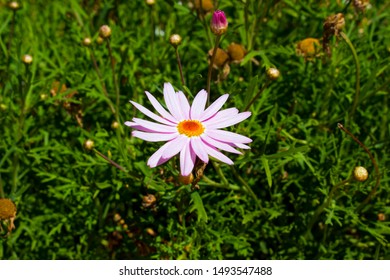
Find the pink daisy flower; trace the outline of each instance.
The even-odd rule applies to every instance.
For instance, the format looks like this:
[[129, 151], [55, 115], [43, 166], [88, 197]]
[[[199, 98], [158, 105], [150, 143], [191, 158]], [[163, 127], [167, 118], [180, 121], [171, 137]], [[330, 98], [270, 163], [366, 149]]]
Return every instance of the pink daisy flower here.
[[196, 157], [207, 164], [210, 156], [230, 165], [234, 162], [217, 149], [233, 153], [240, 154], [242, 153], [235, 148], [250, 149], [246, 144], [252, 142], [250, 138], [229, 131], [221, 130], [220, 129], [236, 124], [248, 118], [252, 114], [248, 112], [239, 113], [238, 109], [232, 108], [219, 111], [226, 101], [229, 95], [225, 94], [221, 96], [206, 109], [207, 93], [205, 90], [201, 90], [195, 97], [191, 106], [182, 91], [176, 92], [170, 83], [165, 83], [163, 92], [166, 105], [168, 111], [159, 103], [153, 95], [146, 91], [146, 94], [154, 109], [160, 114], [158, 115], [136, 102], [130, 101], [138, 110], [156, 122], [135, 118], [130, 121], [125, 122], [126, 125], [135, 129], [132, 133], [133, 136], [151, 142], [168, 141], [164, 145], [159, 148], [149, 159], [147, 164], [152, 168], [164, 163], [180, 152], [180, 167], [181, 175], [188, 176], [194, 168]]

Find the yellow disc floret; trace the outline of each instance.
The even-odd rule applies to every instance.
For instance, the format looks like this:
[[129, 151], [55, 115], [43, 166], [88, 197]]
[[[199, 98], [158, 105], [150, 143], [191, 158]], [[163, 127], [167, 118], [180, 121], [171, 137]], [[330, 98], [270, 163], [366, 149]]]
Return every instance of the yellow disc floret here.
[[203, 133], [205, 129], [201, 122], [197, 120], [182, 120], [177, 126], [178, 132], [187, 136], [188, 137], [199, 136]]

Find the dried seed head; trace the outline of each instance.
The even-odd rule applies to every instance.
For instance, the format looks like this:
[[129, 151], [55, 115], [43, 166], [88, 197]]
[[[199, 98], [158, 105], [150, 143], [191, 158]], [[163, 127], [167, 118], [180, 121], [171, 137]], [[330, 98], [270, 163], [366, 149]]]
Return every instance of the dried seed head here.
[[121, 219], [121, 218], [120, 214], [116, 213], [113, 218], [113, 219], [115, 222], [119, 222]]
[[15, 205], [12, 201], [12, 200], [4, 198], [0, 198], [0, 220], [6, 220], [10, 219], [15, 218], [17, 210], [17, 209]]
[[231, 43], [228, 48], [227, 51], [232, 61], [232, 62], [239, 63], [242, 61], [246, 54], [246, 52], [245, 48], [241, 44]]
[[85, 141], [84, 144], [85, 149], [89, 150], [89, 151], [93, 149], [94, 145], [94, 141], [93, 141], [89, 139]]
[[319, 40], [314, 38], [307, 38], [303, 40], [299, 42], [298, 42], [297, 46], [296, 51], [297, 54], [303, 56], [305, 59], [310, 60], [312, 59], [319, 54], [321, 44], [320, 46], [320, 44]]
[[99, 35], [104, 39], [109, 38], [111, 35], [111, 29], [108, 25], [104, 25], [100, 27], [99, 31]]
[[182, 41], [182, 40], [181, 36], [177, 34], [172, 34], [174, 35], [171, 35], [169, 40], [171, 45], [174, 47], [176, 47], [180, 45]]
[[332, 15], [327, 17], [324, 23], [323, 27], [324, 31], [324, 35], [330, 36], [332, 35], [339, 36], [340, 31], [341, 32], [345, 25], [345, 21], [344, 16], [342, 13], [337, 13], [339, 14]]
[[378, 213], [378, 221], [385, 221], [386, 219], [386, 215], [383, 213]]
[[[223, 67], [226, 62], [228, 62], [229, 58], [229, 56], [227, 52], [226, 52], [222, 49], [218, 48], [216, 52], [216, 56], [214, 62], [214, 67], [219, 68]], [[210, 49], [208, 53], [210, 60], [214, 49]]]
[[33, 60], [33, 57], [31, 55], [27, 54], [26, 54], [22, 56], [22, 62], [27, 65], [31, 64]]
[[219, 36], [225, 33], [226, 33], [228, 26], [228, 22], [225, 15], [223, 11], [219, 10], [218, 10], [213, 13], [213, 14], [210, 26], [211, 26], [211, 29], [214, 34]]
[[20, 5], [17, 1], [11, 1], [10, 3], [9, 1], [8, 7], [12, 10], [16, 11], [16, 10], [20, 9], [21, 6]]
[[360, 182], [363, 182], [367, 180], [368, 178], [368, 172], [365, 167], [359, 166], [357, 168], [356, 166], [353, 172], [354, 179]]
[[368, 5], [369, 7], [370, 3], [369, 0], [353, 0], [352, 3], [355, 8], [355, 10], [362, 12], [364, 12]]
[[213, 0], [195, 0], [194, 3], [195, 8], [198, 10], [202, 10], [206, 13], [212, 11], [214, 8], [212, 1]]
[[179, 175], [178, 179], [181, 184], [187, 185], [192, 183], [194, 179], [194, 177], [192, 173], [190, 175], [186, 176]]
[[266, 72], [267, 76], [270, 80], [276, 80], [278, 79], [280, 75], [280, 71], [276, 68], [268, 68]]
[[84, 37], [82, 44], [83, 42], [83, 45], [87, 47], [91, 45], [92, 41], [90, 37], [86, 37], [85, 39]]
[[149, 194], [142, 197], [143, 203], [141, 204], [145, 207], [148, 207], [153, 206], [156, 202], [156, 198], [153, 194]]
[[155, 0], [147, 0], [145, 1], [147, 5], [151, 6], [155, 4]]
[[151, 235], [153, 237], [157, 236], [157, 233], [151, 228], [146, 228], [146, 230], [145, 230], [147, 234]]

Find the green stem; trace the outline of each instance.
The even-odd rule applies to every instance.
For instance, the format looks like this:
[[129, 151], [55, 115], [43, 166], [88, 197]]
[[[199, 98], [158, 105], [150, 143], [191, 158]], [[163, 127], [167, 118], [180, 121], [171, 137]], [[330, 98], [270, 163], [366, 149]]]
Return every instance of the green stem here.
[[119, 124], [119, 112], [120, 98], [120, 94], [119, 85], [117, 79], [117, 77], [115, 71], [115, 61], [114, 59], [112, 50], [109, 39], [107, 39], [107, 46], [109, 53], [110, 60], [111, 62], [112, 76], [115, 89], [116, 101], [116, 107], [115, 112], [116, 120]]
[[95, 57], [92, 49], [89, 49], [92, 62], [93, 62], [94, 67], [99, 79], [104, 94], [107, 99], [109, 106], [111, 110], [114, 115], [116, 114], [116, 111], [112, 104], [112, 103], [108, 95], [108, 93], [99, 68]]
[[247, 111], [251, 106], [259, 97], [264, 91], [268, 86], [270, 84], [270, 80], [268, 78], [266, 82], [263, 86], [259, 91], [251, 100], [247, 105], [244, 110], [245, 111]]
[[219, 44], [221, 36], [217, 34], [214, 47], [208, 70], [207, 83], [207, 105], [211, 104], [210, 103], [210, 92], [211, 78], [213, 65], [215, 60], [217, 51]]
[[181, 62], [178, 50], [178, 48], [176, 45], [175, 50], [176, 56], [179, 69], [182, 85], [185, 86], [185, 82], [183, 74]]
[[374, 187], [364, 201], [357, 207], [356, 212], [360, 212], [364, 206], [368, 203], [375, 194], [377, 190], [380, 183], [380, 174], [378, 165], [374, 157], [367, 147], [361, 142], [348, 130], [340, 123], [338, 123], [338, 128], [339, 128], [350, 136], [357, 144], [361, 146], [368, 155], [374, 167], [376, 175], [376, 183]]
[[353, 116], [357, 108], [358, 102], [359, 102], [360, 88], [360, 67], [358, 58], [357, 53], [352, 43], [344, 32], [340, 32], [340, 36], [342, 37], [349, 47], [352, 53], [354, 59], [356, 70], [356, 83], [355, 94], [353, 103], [350, 115], [350, 118], [353, 118]]

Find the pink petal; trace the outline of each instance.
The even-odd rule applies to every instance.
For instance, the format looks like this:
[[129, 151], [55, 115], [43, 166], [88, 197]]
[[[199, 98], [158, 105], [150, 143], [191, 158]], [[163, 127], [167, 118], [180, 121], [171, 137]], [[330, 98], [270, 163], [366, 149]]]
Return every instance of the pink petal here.
[[237, 154], [242, 154], [241, 152], [235, 149], [231, 146], [230, 145], [213, 139], [204, 134], [201, 137], [202, 140], [210, 146], [213, 147], [229, 152]]
[[168, 144], [162, 155], [162, 158], [170, 158], [174, 156], [180, 152], [183, 148], [189, 141], [189, 138], [185, 136], [181, 135], [180, 134], [177, 138], [167, 143]]
[[136, 137], [146, 141], [152, 142], [169, 141], [173, 139], [179, 135], [179, 133], [150, 133], [138, 131], [133, 131], [132, 134], [133, 137]]
[[203, 162], [208, 163], [209, 159], [208, 155], [204, 147], [205, 145], [199, 137], [192, 137], [191, 140], [191, 146], [192, 150]]
[[180, 121], [185, 119], [184, 115], [182, 114], [179, 102], [178, 97], [173, 87], [170, 83], [164, 83], [164, 91], [163, 89], [165, 102], [170, 113], [174, 116], [176, 120]]
[[213, 157], [227, 164], [232, 165], [234, 164], [233, 161], [223, 154], [215, 149], [207, 145], [205, 145], [205, 148], [208, 154]]
[[212, 138], [219, 141], [229, 143], [249, 143], [253, 141], [249, 138], [239, 134], [228, 131], [220, 130], [208, 129], [205, 133]]
[[231, 108], [227, 109], [220, 111], [217, 113], [211, 118], [210, 118], [202, 123], [208, 126], [209, 125], [220, 122], [226, 119], [229, 119], [235, 116], [239, 113], [238, 109], [234, 108]]
[[190, 115], [191, 119], [196, 120], [200, 118], [200, 117], [204, 112], [207, 100], [207, 93], [205, 90], [201, 90], [195, 97], [192, 104], [191, 108], [191, 112]]
[[252, 149], [247, 145], [239, 143], [234, 143], [234, 147], [235, 146], [242, 149]]
[[196, 154], [193, 152], [191, 150], [189, 142], [188, 142], [181, 151], [180, 154], [180, 163], [181, 175], [186, 176], [188, 176], [192, 171], [194, 167], [196, 158]]
[[244, 112], [230, 118], [224, 119], [223, 119], [219, 122], [214, 123], [210, 125], [207, 125], [207, 128], [214, 129], [223, 128], [234, 125], [248, 118], [251, 114], [251, 112]]
[[200, 119], [200, 121], [204, 121], [211, 117], [215, 114], [217, 113], [227, 100], [229, 96], [229, 94], [225, 94], [221, 96], [208, 107], [201, 116]]
[[147, 163], [148, 166], [152, 168], [153, 168], [169, 160], [170, 159], [163, 159], [162, 157], [162, 153], [165, 151], [166, 147], [169, 143], [170, 142], [166, 143], [155, 152], [149, 159]]
[[143, 106], [133, 101], [130, 101], [137, 109], [147, 116], [156, 121], [167, 125], [173, 125], [175, 124], [155, 114]]
[[178, 94], [178, 97], [182, 113], [184, 114], [184, 118], [186, 119], [190, 119], [190, 105], [187, 98], [186, 97], [183, 92], [180, 91], [176, 94]]
[[170, 121], [177, 124], [178, 122], [171, 114], [166, 111], [153, 95], [146, 91], [145, 92], [145, 93], [147, 96], [152, 105], [161, 116]]
[[134, 122], [142, 127], [150, 130], [156, 132], [170, 133], [177, 132], [177, 128], [173, 126], [169, 126], [152, 122], [141, 119], [135, 118], [133, 118], [133, 122]]
[[133, 128], [133, 129], [142, 131], [147, 132], [155, 132], [154, 130], [148, 129], [134, 122], [127, 121], [126, 120], [125, 125]]

